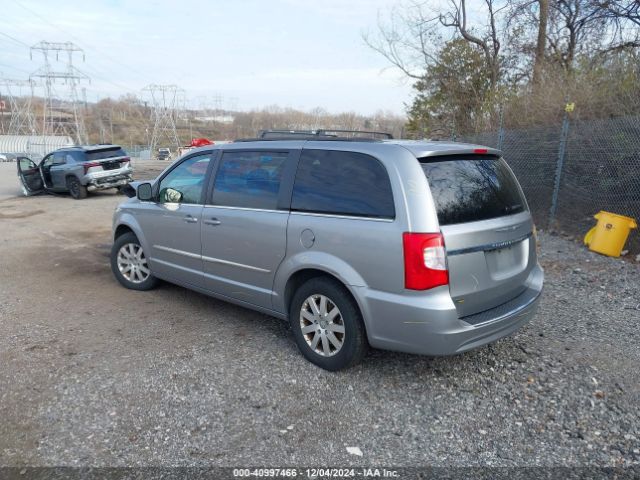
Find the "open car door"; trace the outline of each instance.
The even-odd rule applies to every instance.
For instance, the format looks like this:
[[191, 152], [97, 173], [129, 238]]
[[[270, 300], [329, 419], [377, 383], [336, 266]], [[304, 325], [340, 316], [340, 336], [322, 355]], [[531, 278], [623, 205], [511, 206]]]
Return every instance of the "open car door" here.
[[38, 166], [30, 159], [26, 157], [18, 157], [16, 160], [18, 172], [18, 176], [20, 180], [23, 192], [25, 196], [35, 195], [44, 192], [44, 187], [43, 180]]

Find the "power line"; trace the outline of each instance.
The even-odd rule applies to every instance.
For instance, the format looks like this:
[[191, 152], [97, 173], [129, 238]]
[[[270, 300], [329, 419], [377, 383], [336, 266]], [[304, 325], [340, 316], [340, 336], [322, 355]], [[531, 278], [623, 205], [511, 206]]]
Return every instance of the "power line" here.
[[86, 42], [71, 34], [68, 31], [51, 22], [33, 10], [27, 7], [16, 0], [13, 0], [15, 4], [34, 15], [35, 16], [45, 23], [62, 32], [73, 39], [82, 44], [87, 48], [109, 59], [113, 62], [139, 75], [142, 80], [148, 82], [144, 74], [136, 69], [126, 65], [116, 59], [92, 46], [87, 44]]
[[94, 68], [89, 65], [85, 65], [84, 69], [91, 71], [93, 77], [103, 81], [117, 88], [125, 91], [129, 93], [138, 94], [138, 90], [135, 90], [113, 81], [103, 77], [101, 73]]
[[[127, 92], [136, 94], [137, 96], [138, 91], [130, 88], [106, 78], [99, 72], [93, 67], [86, 65], [85, 68], [92, 71], [93, 77], [97, 78], [119, 89], [124, 90]], [[20, 40], [7, 34], [0, 32], [0, 34], [8, 38], [21, 45], [31, 48], [31, 46]], [[25, 73], [29, 73], [29, 72], [6, 65], [5, 66], [12, 68]]]
[[10, 65], [0, 63], [0, 66], [12, 69], [23, 73], [30, 74], [30, 72], [26, 70], [21, 69]]
[[14, 37], [5, 33], [0, 31], [0, 35], [1, 35], [10, 39], [19, 44], [28, 48], [31, 46]]

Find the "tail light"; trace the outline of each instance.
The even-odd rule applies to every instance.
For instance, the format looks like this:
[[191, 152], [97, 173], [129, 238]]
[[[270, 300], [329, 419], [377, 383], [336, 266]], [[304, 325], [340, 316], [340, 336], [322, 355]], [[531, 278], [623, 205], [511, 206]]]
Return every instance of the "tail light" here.
[[86, 175], [87, 173], [90, 168], [100, 166], [100, 163], [96, 162], [85, 162], [84, 164], [83, 162], [84, 172]]
[[446, 262], [446, 253], [442, 233], [414, 233], [404, 232], [403, 241], [405, 276], [405, 288], [413, 290], [425, 290], [450, 283]]

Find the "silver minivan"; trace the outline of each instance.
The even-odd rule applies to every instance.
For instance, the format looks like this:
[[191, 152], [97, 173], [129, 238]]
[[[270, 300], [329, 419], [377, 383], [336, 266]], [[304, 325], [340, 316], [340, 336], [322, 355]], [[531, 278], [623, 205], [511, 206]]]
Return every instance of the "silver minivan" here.
[[163, 280], [290, 321], [297, 346], [307, 359], [326, 370], [338, 370], [359, 362], [370, 347], [428, 355], [448, 355], [467, 351], [511, 334], [533, 316], [542, 290], [543, 272], [537, 261], [535, 227], [518, 181], [498, 150], [468, 144], [384, 139], [343, 138], [327, 135], [303, 135], [288, 139], [244, 141], [195, 149], [173, 163], [153, 183], [134, 183], [135, 197], [118, 206], [114, 215], [111, 266], [116, 279], [127, 288], [147, 291]]

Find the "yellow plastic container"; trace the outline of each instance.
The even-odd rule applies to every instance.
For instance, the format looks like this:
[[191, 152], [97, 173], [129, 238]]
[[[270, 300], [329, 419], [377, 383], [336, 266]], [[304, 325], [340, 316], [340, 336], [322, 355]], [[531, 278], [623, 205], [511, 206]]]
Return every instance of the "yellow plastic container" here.
[[601, 211], [593, 217], [598, 220], [597, 225], [591, 229], [584, 237], [584, 243], [588, 246], [591, 251], [614, 257], [619, 257], [623, 249], [631, 229], [638, 228], [635, 219], [605, 211]]

